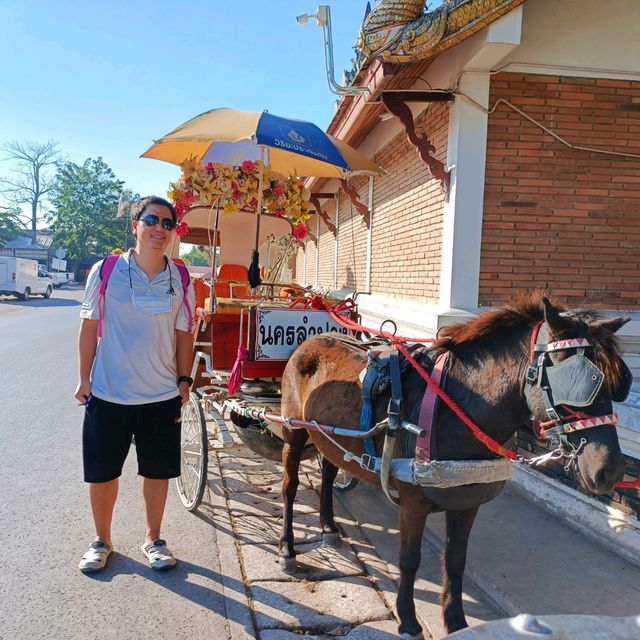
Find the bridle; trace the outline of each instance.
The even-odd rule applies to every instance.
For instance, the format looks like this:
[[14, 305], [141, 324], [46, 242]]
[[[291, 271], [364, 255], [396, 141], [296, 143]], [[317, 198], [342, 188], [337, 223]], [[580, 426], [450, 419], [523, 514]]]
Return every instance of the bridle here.
[[[538, 342], [538, 334], [549, 335], [548, 325], [544, 322], [539, 322], [534, 328], [531, 338], [529, 367], [525, 379], [525, 393], [527, 397], [537, 388], [541, 392], [548, 420], [537, 424], [537, 430], [534, 419], [534, 429], [539, 439], [548, 439], [555, 445], [575, 455], [578, 449], [567, 439], [568, 434], [591, 428], [609, 425], [616, 426], [619, 418], [615, 412], [596, 416], [575, 409], [590, 407], [596, 400], [604, 382], [604, 374], [594, 363], [585, 356], [585, 350], [594, 347], [587, 338], [572, 338], [549, 342]], [[552, 363], [549, 353], [574, 349], [577, 353], [558, 363]]]

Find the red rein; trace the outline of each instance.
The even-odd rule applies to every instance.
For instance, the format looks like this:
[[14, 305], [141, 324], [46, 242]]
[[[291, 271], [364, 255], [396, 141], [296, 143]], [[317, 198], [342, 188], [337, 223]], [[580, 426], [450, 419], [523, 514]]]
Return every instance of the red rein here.
[[[339, 325], [352, 331], [361, 331], [389, 339], [405, 357], [424, 380], [447, 405], [463, 423], [469, 427], [474, 437], [494, 453], [514, 461], [518, 460], [519, 456], [514, 452], [503, 446], [486, 434], [466, 415], [449, 395], [445, 392], [441, 388], [419, 364], [404, 345], [403, 342], [420, 343], [435, 343], [434, 339], [414, 338], [398, 336], [363, 326], [339, 314], [340, 311], [353, 309], [355, 305], [352, 300], [346, 300], [331, 308], [321, 296], [315, 295], [310, 299], [294, 301], [289, 307], [292, 307], [299, 303], [303, 303], [305, 308], [322, 309], [326, 310]], [[640, 477], [633, 481], [623, 481], [616, 483], [615, 489], [640, 489]], [[542, 321], [535, 326], [531, 336], [530, 351], [532, 361], [539, 328], [540, 328]], [[573, 413], [577, 418], [579, 414]]]

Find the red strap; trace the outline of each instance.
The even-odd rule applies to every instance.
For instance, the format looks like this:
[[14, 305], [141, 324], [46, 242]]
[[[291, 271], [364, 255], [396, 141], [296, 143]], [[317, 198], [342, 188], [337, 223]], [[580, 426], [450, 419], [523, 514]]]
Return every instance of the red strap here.
[[[430, 448], [432, 432], [435, 415], [435, 409], [438, 396], [431, 386], [427, 385], [425, 391], [423, 398], [419, 416], [418, 424], [424, 431], [424, 435], [418, 437], [416, 444], [415, 457], [417, 463], [424, 463], [430, 461], [430, 457], [431, 453]], [[438, 356], [431, 373], [431, 378], [436, 385], [440, 386], [442, 375], [448, 356], [448, 352], [444, 352]]]

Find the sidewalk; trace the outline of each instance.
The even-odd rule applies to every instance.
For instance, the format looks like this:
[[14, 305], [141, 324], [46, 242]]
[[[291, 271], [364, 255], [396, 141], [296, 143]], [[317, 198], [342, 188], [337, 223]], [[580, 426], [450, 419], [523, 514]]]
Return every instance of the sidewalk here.
[[[260, 458], [244, 448], [210, 454], [210, 483], [202, 510], [210, 509], [213, 523], [235, 537], [221, 559], [224, 574], [234, 582], [245, 582], [247, 602], [237, 603], [244, 616], [234, 616], [231, 637], [265, 640], [291, 640], [303, 634], [308, 640], [342, 637], [351, 640], [390, 640], [397, 637], [397, 622], [394, 618], [398, 544], [397, 513], [381, 492], [362, 483], [336, 500], [336, 512], [344, 543], [337, 549], [320, 546], [318, 503], [319, 472], [315, 460], [306, 461], [296, 504], [296, 534], [300, 571], [294, 577], [281, 572], [277, 555], [281, 506], [279, 465]], [[465, 584], [465, 608], [469, 625], [526, 612], [534, 614], [576, 613], [613, 616], [625, 616], [640, 613], [640, 568], [623, 560], [589, 540], [509, 489], [481, 509], [471, 536]], [[436, 514], [429, 517], [423, 543], [423, 559], [416, 583], [416, 607], [427, 637], [440, 638], [445, 634], [440, 620], [439, 594], [440, 568], [439, 553], [444, 535], [444, 514]]]

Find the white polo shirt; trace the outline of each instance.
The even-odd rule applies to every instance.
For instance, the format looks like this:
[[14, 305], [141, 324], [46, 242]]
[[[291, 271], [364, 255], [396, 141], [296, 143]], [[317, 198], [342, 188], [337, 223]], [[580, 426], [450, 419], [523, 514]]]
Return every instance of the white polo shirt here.
[[[167, 267], [151, 281], [137, 265], [130, 251], [121, 255], [116, 263], [107, 285], [104, 302], [102, 336], [99, 340], [91, 376], [91, 393], [100, 399], [125, 405], [146, 404], [170, 399], [177, 396], [176, 341], [175, 330], [189, 331], [188, 313], [183, 302], [183, 292], [180, 274], [172, 260], [167, 260]], [[93, 266], [87, 280], [85, 295], [80, 314], [80, 318], [98, 320], [99, 316], [100, 261]], [[157, 306], [167, 308], [166, 312], [151, 314], [133, 305], [133, 297], [143, 301], [146, 296], [157, 297]], [[188, 301], [193, 312], [195, 303], [193, 286], [188, 286]], [[153, 303], [154, 298], [145, 298]]]

